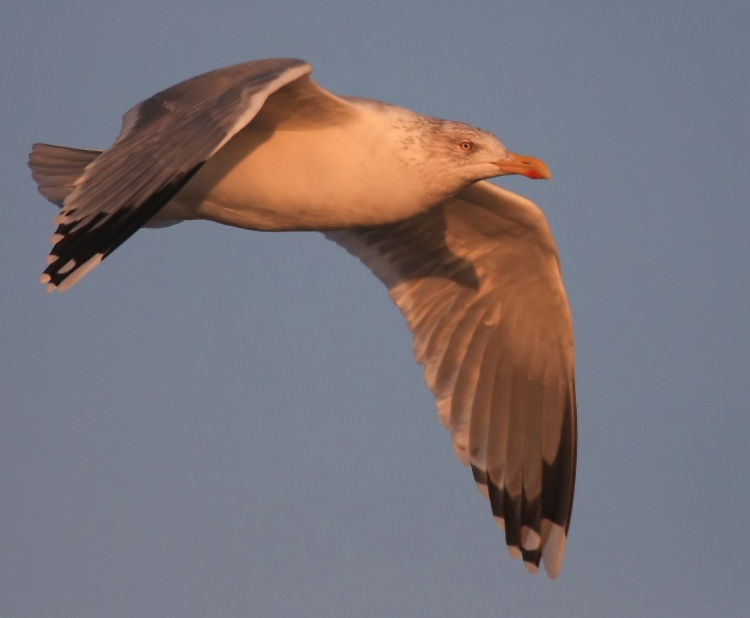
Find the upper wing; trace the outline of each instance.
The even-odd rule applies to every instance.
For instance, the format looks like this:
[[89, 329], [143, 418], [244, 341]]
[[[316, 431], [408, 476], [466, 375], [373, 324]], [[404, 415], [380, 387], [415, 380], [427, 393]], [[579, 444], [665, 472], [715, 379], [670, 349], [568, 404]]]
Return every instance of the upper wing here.
[[479, 490], [489, 498], [494, 516], [504, 531], [511, 556], [522, 557], [528, 569], [535, 572], [542, 558], [551, 578], [558, 575], [566, 540], [572, 504], [576, 454], [576, 411], [572, 322], [560, 272], [556, 248], [544, 216], [532, 202], [485, 181], [475, 184], [431, 211], [396, 224], [325, 233], [328, 237], [362, 260], [386, 286], [412, 331], [415, 359], [424, 366], [426, 381], [435, 396], [442, 425], [451, 431], [455, 452], [462, 463], [471, 465]]
[[103, 151], [56, 146], [38, 143], [33, 145], [29, 158], [29, 166], [32, 170], [32, 178], [37, 182], [39, 193], [61, 208], [65, 199], [75, 188], [76, 183], [87, 166], [95, 160]]
[[[300, 85], [282, 97], [269, 114], [270, 122], [298, 107], [351, 106], [303, 77], [312, 71], [310, 64], [294, 59], [269, 59], [241, 64], [209, 72], [168, 88], [137, 105], [124, 115], [122, 129], [117, 141], [89, 164], [73, 185], [64, 177], [60, 191], [42, 190], [44, 196], [54, 199], [65, 198], [55, 222], [58, 226], [52, 238], [53, 246], [42, 280], [50, 290], [70, 287], [149, 220], [181, 189], [207, 160], [258, 114], [269, 96], [293, 82]], [[33, 151], [29, 162], [35, 172], [43, 176], [50, 171], [35, 167], [35, 155]]]

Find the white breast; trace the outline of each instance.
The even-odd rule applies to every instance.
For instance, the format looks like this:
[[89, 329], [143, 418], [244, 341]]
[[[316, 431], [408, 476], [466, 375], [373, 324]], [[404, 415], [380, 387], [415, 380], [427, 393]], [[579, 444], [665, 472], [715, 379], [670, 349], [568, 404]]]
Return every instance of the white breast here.
[[404, 123], [394, 123], [393, 114], [374, 113], [365, 108], [362, 121], [304, 130], [278, 130], [251, 123], [231, 140], [209, 160], [163, 212], [163, 217], [172, 219], [199, 218], [250, 229], [267, 230], [332, 229], [393, 222], [425, 210], [448, 196], [436, 195], [435, 186], [428, 186], [418, 168], [404, 152]]

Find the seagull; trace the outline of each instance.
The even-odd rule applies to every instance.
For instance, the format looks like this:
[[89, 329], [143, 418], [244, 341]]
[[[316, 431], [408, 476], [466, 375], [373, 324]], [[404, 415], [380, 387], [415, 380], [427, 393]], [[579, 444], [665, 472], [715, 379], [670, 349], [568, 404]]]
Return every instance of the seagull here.
[[104, 151], [34, 144], [28, 162], [41, 194], [60, 208], [42, 281], [48, 291], [69, 289], [141, 227], [162, 227], [197, 218], [256, 231], [319, 231], [363, 262], [385, 286], [412, 333], [415, 360], [423, 366], [426, 382], [434, 397], [440, 422], [450, 432], [457, 459], [470, 468], [479, 490], [489, 501], [494, 519], [504, 532], [509, 553], [534, 574], [542, 562], [549, 577], [558, 577], [566, 543], [574, 493], [577, 438], [573, 328], [555, 244], [543, 212], [529, 200], [486, 180], [515, 173], [532, 179], [550, 179], [548, 167], [538, 159], [512, 153], [492, 134], [464, 123], [430, 117], [384, 102], [334, 94], [311, 80], [312, 65], [297, 59], [264, 59], [218, 69], [181, 82], [141, 102], [126, 113], [116, 142]]

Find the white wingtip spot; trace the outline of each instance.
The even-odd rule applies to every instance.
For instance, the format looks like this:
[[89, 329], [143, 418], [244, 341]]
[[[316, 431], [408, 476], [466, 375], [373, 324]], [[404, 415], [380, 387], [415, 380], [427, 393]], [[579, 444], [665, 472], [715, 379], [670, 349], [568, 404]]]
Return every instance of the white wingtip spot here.
[[68, 272], [69, 272], [75, 268], [76, 264], [75, 260], [70, 259], [68, 263], [67, 263], [61, 268], [58, 271], [59, 274], [64, 274]]
[[531, 562], [524, 561], [523, 563], [525, 568], [527, 572], [531, 574], [535, 574], [537, 573], [539, 569], [538, 565], [535, 564]]
[[46, 284], [45, 291], [49, 293], [54, 291], [57, 289], [57, 285], [51, 282], [51, 277], [48, 273], [44, 273], [39, 277], [39, 282], [44, 285]]
[[49, 265], [53, 264], [53, 263], [59, 259], [57, 255], [53, 254], [49, 254], [46, 258], [46, 263]]
[[500, 529], [500, 530], [505, 531], [505, 527], [504, 518], [497, 516], [493, 516], [495, 521], [495, 522]]
[[521, 557], [522, 555], [520, 548], [513, 546], [507, 546], [508, 551], [510, 555], [513, 559], [517, 559]]
[[100, 263], [104, 255], [98, 252], [78, 268], [71, 276], [67, 278], [60, 284], [58, 288], [60, 292], [64, 292], [71, 287], [87, 274]]
[[532, 551], [539, 549], [541, 541], [541, 537], [532, 529], [524, 525], [521, 530], [521, 544], [523, 549]]
[[50, 244], [54, 245], [63, 240], [64, 236], [61, 234], [53, 234], [50, 238]]
[[554, 523], [550, 530], [549, 535], [542, 550], [542, 559], [544, 563], [546, 573], [550, 578], [555, 579], [559, 573], [566, 543], [566, 535], [563, 527]]

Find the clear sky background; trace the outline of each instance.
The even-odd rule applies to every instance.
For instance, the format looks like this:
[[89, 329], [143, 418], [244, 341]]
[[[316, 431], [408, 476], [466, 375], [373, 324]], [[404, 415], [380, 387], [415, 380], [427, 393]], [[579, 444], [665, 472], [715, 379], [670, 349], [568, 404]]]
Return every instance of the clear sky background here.
[[[750, 203], [750, 2], [349, 2], [129, 0], [125, 2], [4, 0], [0, 15], [0, 186], [3, 192], [0, 234], [0, 614], [3, 618], [269, 616], [609, 616], [749, 616], [750, 408]], [[578, 480], [567, 552], [559, 580], [529, 575], [511, 558], [469, 471], [459, 466], [411, 352], [410, 335], [382, 286], [357, 260], [316, 234], [263, 235], [200, 222], [138, 233], [70, 292], [48, 296], [37, 281], [44, 264], [55, 208], [38, 195], [25, 163], [33, 141], [99, 148], [110, 145], [129, 106], [178, 81], [219, 66], [276, 55], [312, 61], [317, 81], [334, 92], [383, 99], [432, 115], [471, 122], [497, 134], [510, 149], [546, 160], [554, 176], [552, 183], [509, 178], [500, 183], [537, 201], [547, 213], [558, 244], [576, 328], [580, 436]]]

